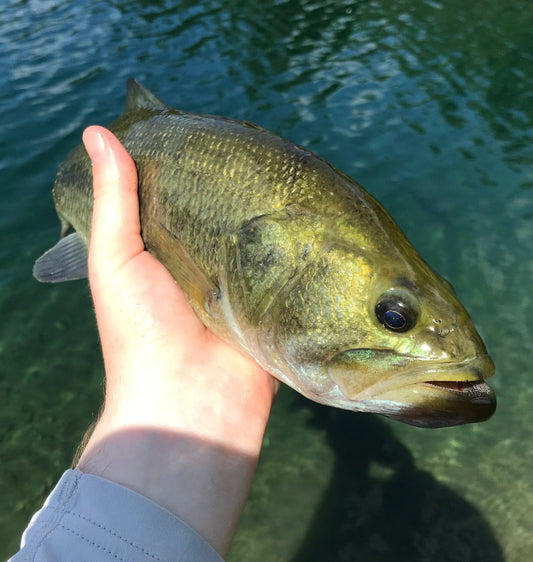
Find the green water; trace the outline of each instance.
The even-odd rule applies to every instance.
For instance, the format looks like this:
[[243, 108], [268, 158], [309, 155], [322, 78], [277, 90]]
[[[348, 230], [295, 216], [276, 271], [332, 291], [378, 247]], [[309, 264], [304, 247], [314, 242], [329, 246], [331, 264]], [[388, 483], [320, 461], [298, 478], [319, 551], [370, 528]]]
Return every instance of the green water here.
[[190, 1], [4, 0], [0, 12], [0, 429], [0, 557], [15, 551], [22, 528], [71, 460], [81, 436], [98, 411], [102, 392], [102, 366], [87, 283], [41, 286], [30, 277], [33, 259], [55, 242], [59, 231], [49, 191], [58, 165], [89, 123], [108, 124], [122, 110], [125, 78], [134, 75], [173, 107], [251, 120], [313, 150], [352, 176], [382, 201], [426, 260], [453, 283], [485, 340], [498, 369], [492, 384], [500, 401], [496, 416], [485, 424], [440, 430], [421, 430], [373, 416], [343, 412], [316, 406], [286, 389], [279, 396], [270, 423], [254, 489], [229, 556], [229, 562], [382, 561], [522, 562], [533, 558], [533, 429], [531, 421], [533, 336], [533, 4], [527, 0], [506, 3], [494, 0], [266, 1], [250, 0]]

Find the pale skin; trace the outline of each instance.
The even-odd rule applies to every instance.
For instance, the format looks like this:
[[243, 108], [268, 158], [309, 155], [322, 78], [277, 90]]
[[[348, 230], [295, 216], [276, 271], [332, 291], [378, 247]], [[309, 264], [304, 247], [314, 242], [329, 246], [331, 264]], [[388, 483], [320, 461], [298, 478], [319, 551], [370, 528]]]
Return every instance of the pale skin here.
[[240, 516], [249, 494], [266, 425], [279, 383], [251, 359], [232, 348], [207, 330], [194, 314], [185, 296], [163, 265], [145, 251], [140, 232], [136, 169], [132, 159], [112, 133], [102, 127], [89, 127], [82, 137], [93, 164], [94, 206], [89, 255], [89, 278], [101, 341], [106, 373], [105, 400], [101, 415], [78, 461], [77, 469], [114, 481], [147, 497], [176, 515], [202, 536], [223, 556], [227, 553]]

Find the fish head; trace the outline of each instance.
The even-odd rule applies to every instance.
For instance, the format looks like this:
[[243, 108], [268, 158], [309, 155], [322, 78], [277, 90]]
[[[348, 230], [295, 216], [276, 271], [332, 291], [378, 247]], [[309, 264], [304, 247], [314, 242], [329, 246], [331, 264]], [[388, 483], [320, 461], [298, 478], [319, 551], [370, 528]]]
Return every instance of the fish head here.
[[352, 346], [345, 340], [345, 347], [336, 351], [327, 361], [327, 371], [345, 400], [344, 407], [374, 412], [420, 427], [442, 427], [484, 421], [494, 413], [497, 404], [494, 393], [484, 380], [494, 374], [494, 365], [466, 310], [456, 297], [452, 286], [428, 266], [411, 248], [408, 260], [396, 255], [389, 261], [385, 252], [370, 257], [370, 270], [379, 274], [367, 276], [364, 286], [367, 298], [358, 320], [357, 339]]

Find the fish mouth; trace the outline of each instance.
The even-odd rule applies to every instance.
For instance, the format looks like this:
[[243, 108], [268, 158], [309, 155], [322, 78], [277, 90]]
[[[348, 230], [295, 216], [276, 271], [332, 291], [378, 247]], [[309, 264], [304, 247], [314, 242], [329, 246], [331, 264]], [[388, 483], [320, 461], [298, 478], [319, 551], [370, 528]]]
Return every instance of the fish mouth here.
[[381, 355], [377, 352], [372, 352], [374, 361], [363, 367], [367, 371], [362, 371], [360, 365], [358, 374], [365, 377], [349, 376], [350, 369], [357, 370], [357, 361], [362, 353], [356, 350], [341, 353], [331, 361], [329, 373], [346, 399], [346, 408], [351, 403], [351, 408], [380, 414], [415, 426], [429, 428], [445, 427], [485, 421], [492, 416], [496, 408], [496, 397], [494, 392], [484, 380], [494, 375], [494, 364], [488, 355], [483, 353], [459, 362], [447, 362], [433, 363], [421, 361], [415, 364], [406, 357], [385, 352]]
[[373, 397], [381, 403], [384, 411], [379, 412], [386, 416], [414, 426], [428, 428], [438, 428], [486, 421], [494, 414], [497, 404], [496, 396], [492, 388], [482, 379], [479, 380], [431, 380], [410, 384]]
[[485, 399], [487, 391], [490, 387], [482, 380], [480, 381], [428, 381], [423, 384], [425, 384], [439, 389], [443, 389], [449, 392], [454, 392], [462, 395], [466, 395], [472, 399]]

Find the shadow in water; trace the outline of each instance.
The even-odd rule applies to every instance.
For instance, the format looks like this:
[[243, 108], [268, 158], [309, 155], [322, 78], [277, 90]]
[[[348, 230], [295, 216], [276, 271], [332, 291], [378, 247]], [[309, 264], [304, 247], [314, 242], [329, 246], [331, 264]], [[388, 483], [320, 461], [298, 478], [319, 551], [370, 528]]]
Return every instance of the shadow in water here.
[[417, 469], [409, 450], [397, 439], [389, 428], [379, 417], [332, 409], [306, 402], [315, 414], [313, 423], [325, 430], [336, 457], [333, 476], [300, 549], [291, 562], [336, 561], [381, 562], [423, 562], [504, 562], [503, 553], [490, 528], [479, 511], [451, 490], [437, 481], [430, 473]]

